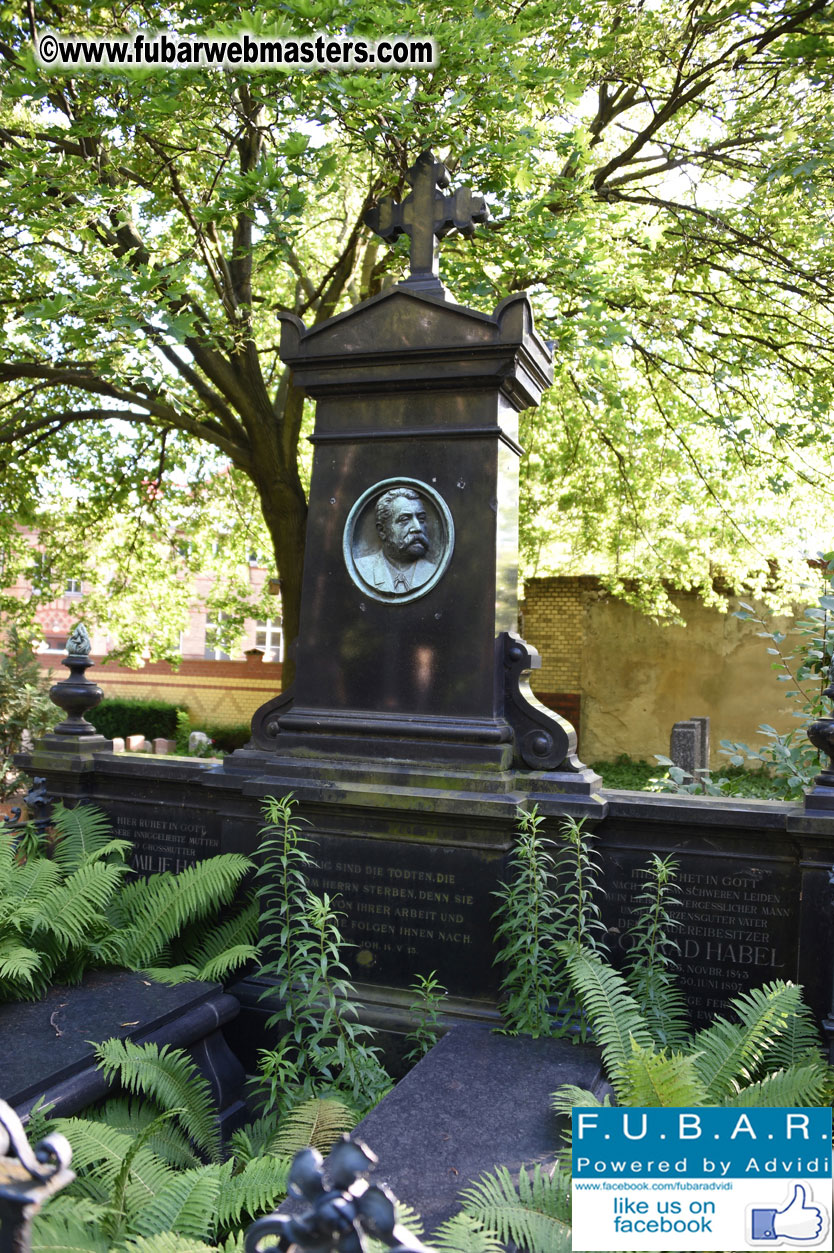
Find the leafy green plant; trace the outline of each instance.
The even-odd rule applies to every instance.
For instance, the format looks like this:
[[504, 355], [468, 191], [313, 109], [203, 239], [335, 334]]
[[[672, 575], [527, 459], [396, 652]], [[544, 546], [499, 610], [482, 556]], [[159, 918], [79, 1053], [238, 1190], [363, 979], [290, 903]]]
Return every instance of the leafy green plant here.
[[533, 1253], [570, 1253], [571, 1247], [571, 1180], [569, 1172], [556, 1168], [551, 1175], [538, 1164], [532, 1168], [521, 1168], [516, 1184], [507, 1167], [498, 1167], [493, 1171], [485, 1174], [460, 1194], [463, 1214], [476, 1221], [488, 1232], [494, 1234], [502, 1248], [511, 1243]]
[[414, 1065], [437, 1043], [441, 1032], [441, 1023], [440, 1016], [443, 1002], [447, 995], [445, 987], [437, 978], [436, 971], [432, 971], [428, 976], [417, 975], [410, 988], [414, 998], [408, 1008], [417, 1021], [414, 1029], [406, 1037], [406, 1044], [411, 1046], [404, 1056], [404, 1062]]
[[[607, 1075], [619, 1104], [632, 1106], [719, 1105], [818, 1105], [831, 1082], [831, 1072], [821, 1056], [816, 1026], [798, 985], [777, 981], [739, 996], [729, 1002], [737, 1021], [719, 1015], [709, 1027], [687, 1036], [681, 1047], [667, 1047], [667, 1029], [641, 1010], [625, 979], [597, 954], [563, 945], [569, 979], [584, 1008], [603, 1057]], [[565, 1115], [576, 1105], [600, 1105], [596, 1095], [573, 1086], [562, 1086], [554, 1096], [554, 1109]]]
[[643, 872], [647, 881], [636, 897], [636, 916], [626, 935], [627, 951], [623, 974], [641, 1012], [647, 1019], [654, 1038], [665, 1046], [678, 1047], [688, 1035], [688, 1017], [684, 998], [677, 983], [676, 963], [679, 947], [669, 933], [680, 924], [673, 914], [682, 906], [676, 892], [675, 879], [677, 864], [672, 854], [663, 859], [654, 853]]
[[91, 1116], [45, 1121], [43, 1111], [37, 1114], [29, 1135], [61, 1131], [70, 1140], [77, 1179], [38, 1216], [33, 1227], [33, 1253], [60, 1248], [81, 1253], [179, 1253], [183, 1250], [243, 1250], [243, 1231], [253, 1219], [272, 1209], [284, 1196], [292, 1154], [308, 1144], [312, 1125], [325, 1152], [340, 1133], [334, 1128], [346, 1119], [329, 1118], [330, 1136], [323, 1132], [325, 1120], [317, 1110], [302, 1111], [281, 1130], [281, 1143], [264, 1143], [253, 1153], [251, 1139], [237, 1132], [225, 1153], [221, 1151], [216, 1113], [206, 1081], [184, 1051], [110, 1040], [97, 1049], [101, 1066], [109, 1077], [117, 1076], [127, 1090], [141, 1095], [139, 1102], [116, 1097]]
[[189, 739], [191, 732], [191, 722], [189, 712], [179, 709], [176, 712], [175, 751], [177, 755], [189, 755]]
[[69, 808], [59, 803], [54, 810], [52, 835], [46, 839], [30, 838], [18, 849], [10, 832], [0, 832], [0, 1000], [36, 999], [54, 982], [77, 983], [87, 970], [105, 967], [141, 969], [166, 982], [222, 978], [255, 956], [256, 910], [250, 905], [218, 927], [214, 921], [219, 907], [229, 904], [252, 865], [244, 856], [229, 854], [207, 859], [175, 875], [168, 873], [128, 882], [130, 842], [111, 838], [109, 819], [92, 805]]
[[49, 679], [42, 669], [33, 651], [32, 644], [14, 625], [8, 629], [0, 662], [0, 801], [12, 794], [19, 786], [20, 776], [12, 761], [13, 755], [21, 750], [26, 733], [35, 738], [43, 734], [51, 725], [60, 720], [60, 712], [49, 698]]
[[[832, 640], [834, 636], [834, 553], [826, 553], [823, 558], [826, 562], [826, 591], [819, 596], [816, 605], [807, 606], [788, 634], [774, 630], [750, 604], [742, 603], [735, 617], [755, 622], [759, 628], [758, 634], [769, 641], [767, 651], [775, 660], [771, 663], [779, 681], [786, 685], [785, 697], [797, 705], [792, 714], [803, 725], [783, 734], [765, 723], [758, 728], [766, 743], [752, 749], [747, 743], [721, 740], [721, 749], [737, 767], [750, 760], [762, 763], [774, 779], [781, 783], [783, 794], [788, 796], [806, 789], [820, 769], [819, 753], [807, 739], [805, 729], [809, 723], [826, 712], [822, 693], [827, 684], [832, 658]], [[784, 648], [789, 636], [793, 636], [793, 648]]]
[[[768, 641], [767, 651], [778, 680], [786, 685], [785, 696], [794, 706], [791, 715], [803, 725], [782, 733], [770, 724], [761, 724], [758, 729], [765, 742], [753, 748], [744, 741], [720, 740], [721, 752], [729, 758], [731, 768], [716, 779], [708, 770], [697, 781], [664, 756], [657, 755], [657, 763], [668, 768], [668, 779], [653, 781], [661, 790], [714, 795], [765, 795], [790, 799], [808, 789], [820, 768], [820, 755], [807, 738], [806, 729], [809, 723], [826, 712], [823, 692], [829, 679], [834, 635], [834, 553], [825, 553], [820, 560], [826, 563], [825, 575], [826, 591], [819, 596], [816, 604], [806, 607], [787, 633], [775, 630], [754, 606], [744, 602], [734, 616], [743, 621], [751, 621], [758, 626], [758, 635]], [[748, 763], [757, 763], [751, 786], [738, 787], [743, 768]]]
[[509, 876], [495, 894], [501, 902], [493, 917], [499, 919], [495, 937], [500, 946], [495, 961], [504, 964], [502, 1014], [508, 1031], [514, 1034], [524, 1032], [536, 1037], [570, 1033], [576, 1027], [582, 1030], [564, 973], [559, 944], [566, 939], [595, 948], [600, 944], [604, 929], [597, 901], [599, 867], [581, 822], [566, 818], [561, 829], [563, 839], [560, 845], [542, 836], [540, 829], [545, 819], [534, 808], [529, 812], [519, 808], [517, 837], [508, 861]]
[[257, 893], [260, 905], [262, 972], [275, 981], [280, 1006], [267, 1021], [267, 1027], [279, 1025], [284, 1035], [276, 1049], [262, 1052], [260, 1095], [274, 1102], [283, 1090], [306, 1095], [324, 1089], [347, 1095], [358, 1109], [365, 1110], [376, 1104], [392, 1084], [371, 1041], [373, 1030], [359, 1021], [354, 989], [342, 958], [344, 944], [339, 927], [339, 916], [329, 895], [318, 896], [308, 887], [307, 874], [314, 863], [294, 812], [294, 799], [290, 796], [279, 799], [269, 796], [265, 804], [266, 825], [261, 832], [263, 861], [257, 873], [264, 880]]

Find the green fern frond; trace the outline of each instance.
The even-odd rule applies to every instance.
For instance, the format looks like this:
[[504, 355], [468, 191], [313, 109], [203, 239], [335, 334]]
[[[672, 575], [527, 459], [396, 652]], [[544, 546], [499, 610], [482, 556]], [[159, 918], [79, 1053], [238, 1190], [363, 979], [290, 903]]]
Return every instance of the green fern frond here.
[[648, 1049], [635, 1044], [626, 1074], [629, 1090], [628, 1105], [641, 1107], [700, 1106], [707, 1103], [705, 1090], [697, 1071], [694, 1058], [690, 1055], [677, 1052], [669, 1054], [664, 1050], [658, 1052], [652, 1047]]
[[218, 908], [230, 900], [239, 884], [253, 864], [240, 854], [223, 854], [184, 869], [176, 875], [160, 874], [130, 885], [131, 890], [122, 892], [120, 904], [126, 927], [123, 953], [125, 964], [135, 968], [146, 968], [154, 963], [163, 949], [185, 926], [208, 913], [215, 914]]
[[244, 1244], [246, 1232], [240, 1231], [229, 1235], [224, 1242], [217, 1243], [217, 1253], [245, 1253], [245, 1248]]
[[96, 1046], [98, 1061], [105, 1076], [110, 1078], [116, 1075], [127, 1090], [154, 1099], [163, 1109], [178, 1110], [178, 1121], [198, 1150], [212, 1161], [220, 1160], [220, 1138], [210, 1086], [184, 1051], [150, 1043], [138, 1045], [129, 1040], [110, 1039]]
[[[134, 1137], [114, 1180], [108, 1209], [102, 1221], [102, 1231], [113, 1241], [124, 1234], [131, 1211], [130, 1198], [131, 1191], [135, 1196], [136, 1188], [130, 1189], [134, 1181], [134, 1164], [138, 1159], [148, 1140], [162, 1125], [173, 1117], [173, 1111], [167, 1111], [160, 1114]], [[144, 1204], [138, 1212], [145, 1212]], [[167, 1184], [159, 1191], [163, 1193]]]
[[2, 999], [11, 999], [20, 985], [24, 985], [27, 993], [35, 989], [35, 977], [43, 967], [43, 955], [8, 936], [0, 940], [0, 980], [7, 980], [15, 986], [8, 989], [8, 996]]
[[229, 1139], [229, 1149], [238, 1164], [242, 1167], [255, 1158], [267, 1155], [280, 1122], [278, 1111], [272, 1110], [269, 1113], [234, 1131]]
[[99, 1234], [83, 1217], [70, 1215], [61, 1215], [54, 1213], [51, 1204], [49, 1209], [35, 1217], [32, 1226], [32, 1253], [111, 1253], [111, 1242], [104, 1236]]
[[507, 1167], [497, 1167], [493, 1173], [483, 1175], [473, 1184], [462, 1192], [460, 1198], [464, 1211], [495, 1233], [502, 1242], [512, 1241], [533, 1253], [570, 1253], [571, 1244], [570, 1211], [570, 1176], [558, 1170], [550, 1178], [538, 1164], [530, 1174], [522, 1168], [516, 1185]]
[[504, 1253], [504, 1247], [494, 1232], [488, 1231], [480, 1221], [466, 1213], [459, 1213], [441, 1224], [433, 1234], [432, 1243], [439, 1253]]
[[689, 1016], [685, 997], [673, 978], [663, 971], [641, 966], [626, 974], [627, 984], [639, 1007], [651, 1036], [658, 1048], [681, 1049], [687, 1045], [690, 1035]]
[[11, 832], [0, 829], [0, 897], [6, 892], [9, 883], [17, 867], [17, 854], [13, 836]]
[[567, 1084], [561, 1086], [552, 1094], [551, 1105], [555, 1112], [570, 1119], [573, 1108], [598, 1108], [610, 1106], [610, 1098], [607, 1094], [602, 1102], [591, 1090], [583, 1089], [575, 1085]]
[[[112, 843], [111, 820], [103, 811], [92, 805], [82, 804], [69, 809], [60, 801], [53, 809], [52, 823], [57, 834], [52, 853], [53, 859], [64, 874], [69, 874], [79, 867], [91, 856], [100, 855], [107, 845]], [[123, 841], [119, 841], [124, 847], [130, 847]]]
[[291, 1157], [270, 1156], [257, 1158], [249, 1162], [242, 1171], [224, 1182], [217, 1206], [217, 1229], [222, 1233], [271, 1211], [287, 1194], [287, 1182], [292, 1161]]
[[[84, 1224], [93, 1229], [97, 1229], [107, 1211], [107, 1207], [84, 1196], [76, 1194], [71, 1190], [54, 1194], [49, 1200], [47, 1212], [50, 1218], [58, 1218], [76, 1223]], [[27, 1125], [27, 1136], [32, 1142], [36, 1142], [35, 1137], [29, 1134]]]
[[355, 1112], [345, 1103], [335, 1098], [314, 1098], [307, 1100], [289, 1111], [271, 1142], [268, 1151], [274, 1153], [291, 1157], [302, 1148], [312, 1145], [325, 1155], [341, 1135], [351, 1130], [356, 1121]]
[[7, 886], [7, 899], [18, 907], [27, 906], [37, 908], [55, 889], [60, 881], [61, 875], [57, 865], [47, 858], [37, 857], [16, 868], [15, 872], [9, 878]]
[[741, 1020], [740, 1026], [718, 1016], [710, 1027], [697, 1033], [692, 1041], [696, 1067], [704, 1085], [708, 1103], [719, 1102], [756, 1078], [766, 1050], [784, 1031], [790, 1017], [798, 1011], [801, 1003], [801, 989], [796, 985], [778, 981], [750, 991], [731, 1000], [730, 1004]]
[[[73, 1150], [73, 1167], [79, 1178], [75, 1186], [80, 1192], [96, 1201], [109, 1204], [120, 1172], [134, 1145], [134, 1136], [99, 1123], [80, 1118], [57, 1119], [50, 1123], [50, 1129], [61, 1132], [68, 1138]], [[173, 1170], [144, 1146], [132, 1158], [130, 1175], [126, 1189], [126, 1212], [132, 1213], [148, 1203], [174, 1175]]]
[[822, 1104], [826, 1089], [827, 1069], [821, 1059], [817, 1057], [803, 1066], [796, 1064], [789, 1068], [771, 1073], [761, 1080], [748, 1085], [731, 1097], [725, 1099], [722, 1104], [735, 1107], [771, 1107], [782, 1108], [818, 1106]]
[[221, 1193], [230, 1183], [232, 1163], [227, 1162], [222, 1165], [215, 1164], [178, 1172], [133, 1220], [133, 1229], [136, 1234], [147, 1236], [169, 1232], [192, 1238], [212, 1240], [217, 1227], [217, 1214]]
[[104, 923], [104, 912], [119, 886], [125, 872], [125, 866], [96, 862], [83, 865], [69, 875], [61, 886], [49, 896], [48, 909], [33, 915], [33, 924], [36, 931], [43, 931], [54, 935], [69, 945], [82, 943], [93, 927]]
[[651, 1048], [652, 1038], [635, 1000], [629, 992], [624, 978], [596, 955], [568, 944], [559, 944], [559, 949], [563, 954], [568, 977], [590, 1023], [595, 1041], [601, 1047], [608, 1077], [618, 1096], [627, 1092], [626, 1071], [632, 1052], [632, 1040], [642, 1047]]
[[257, 902], [251, 901], [247, 906], [219, 925], [212, 925], [208, 931], [189, 944], [189, 958], [199, 968], [205, 967], [229, 950], [257, 945], [259, 916]]
[[188, 1237], [170, 1232], [165, 1232], [147, 1236], [139, 1236], [129, 1237], [119, 1249], [110, 1253], [218, 1253], [217, 1246], [192, 1237]]
[[788, 1069], [793, 1065], [806, 1059], [809, 1052], [819, 1055], [821, 1040], [817, 1022], [811, 1010], [800, 996], [798, 1007], [788, 1018], [782, 1030], [777, 1037], [763, 1048], [762, 1065], [768, 1071]]
[[[99, 1122], [133, 1136], [140, 1134], [154, 1123], [158, 1123], [158, 1111], [150, 1104], [141, 1100], [132, 1100], [122, 1097], [110, 1098], [102, 1107], [91, 1109], [87, 1114], [87, 1120]], [[201, 1164], [193, 1150], [187, 1137], [172, 1120], [167, 1120], [150, 1135], [146, 1142], [151, 1152], [169, 1165], [181, 1169], [187, 1169]]]

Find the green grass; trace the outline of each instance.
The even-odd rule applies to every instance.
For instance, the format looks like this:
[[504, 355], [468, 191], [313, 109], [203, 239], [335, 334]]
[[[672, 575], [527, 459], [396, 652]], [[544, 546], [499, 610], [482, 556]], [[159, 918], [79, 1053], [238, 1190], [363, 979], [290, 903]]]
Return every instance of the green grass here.
[[[622, 754], [615, 759], [593, 762], [591, 768], [601, 775], [605, 788], [641, 791], [664, 791], [658, 782], [668, 778], [668, 770], [656, 762], [652, 763], [642, 759], [634, 759]], [[729, 796], [765, 799], [785, 799], [785, 794], [778, 780], [773, 780], [765, 769], [747, 770], [742, 767], [726, 766], [713, 771], [712, 775], [714, 782], [723, 777], [728, 781], [723, 793]]]

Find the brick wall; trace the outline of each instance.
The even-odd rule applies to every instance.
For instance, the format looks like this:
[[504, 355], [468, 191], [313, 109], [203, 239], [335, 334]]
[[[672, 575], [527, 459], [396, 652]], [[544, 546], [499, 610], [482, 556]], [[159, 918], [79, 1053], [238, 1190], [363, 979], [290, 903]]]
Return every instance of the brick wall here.
[[525, 597], [521, 604], [522, 635], [540, 651], [543, 666], [530, 675], [532, 690], [544, 704], [572, 723], [581, 739], [582, 703], [582, 648], [586, 596], [589, 591], [595, 591], [598, 585], [596, 580], [588, 577], [528, 579], [525, 585]]

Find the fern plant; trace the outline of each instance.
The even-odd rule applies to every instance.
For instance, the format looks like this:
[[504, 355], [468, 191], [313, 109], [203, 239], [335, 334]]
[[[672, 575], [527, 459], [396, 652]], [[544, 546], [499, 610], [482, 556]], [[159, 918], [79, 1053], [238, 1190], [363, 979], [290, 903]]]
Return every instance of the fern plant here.
[[279, 1025], [284, 1035], [276, 1049], [263, 1051], [260, 1057], [262, 1077], [255, 1090], [262, 1100], [297, 1099], [323, 1089], [348, 1096], [359, 1113], [372, 1108], [393, 1084], [372, 1042], [373, 1030], [359, 1021], [354, 992], [342, 955], [344, 945], [339, 926], [339, 916], [329, 895], [317, 896], [308, 886], [307, 875], [313, 863], [294, 811], [292, 795], [282, 798], [268, 797], [265, 807], [267, 826], [261, 831], [263, 860], [257, 873], [264, 881], [257, 894], [260, 905], [262, 972], [275, 981], [280, 1006], [267, 1021], [267, 1027]]
[[[688, 1036], [680, 1047], [668, 1048], [666, 1028], [642, 1010], [623, 977], [597, 955], [565, 945], [564, 950], [569, 978], [582, 1003], [602, 1053], [607, 1075], [619, 1104], [632, 1106], [765, 1105], [818, 1105], [831, 1083], [831, 1071], [822, 1058], [815, 1024], [797, 985], [776, 981], [735, 998], [729, 1003], [738, 1021], [718, 1016], [709, 1027]], [[567, 1085], [554, 1094], [554, 1109], [565, 1115], [575, 1106], [601, 1104], [595, 1094]]]
[[[114, 1098], [90, 1116], [49, 1121], [48, 1130], [63, 1132], [71, 1143], [76, 1181], [51, 1201], [34, 1223], [33, 1253], [62, 1248], [124, 1253], [140, 1248], [152, 1253], [183, 1247], [228, 1251], [242, 1249], [242, 1231], [257, 1217], [271, 1210], [285, 1195], [291, 1159], [297, 1151], [312, 1144], [325, 1153], [356, 1118], [349, 1106], [335, 1100], [311, 1099], [295, 1109], [282, 1125], [267, 1119], [234, 1134], [224, 1155], [218, 1140], [216, 1112], [206, 1082], [184, 1051], [110, 1040], [98, 1048], [100, 1066], [109, 1077], [116, 1076], [134, 1099]], [[28, 1133], [33, 1137], [43, 1134], [47, 1125], [44, 1110], [35, 1111]]]
[[0, 1000], [38, 999], [53, 982], [77, 983], [88, 970], [105, 967], [140, 968], [169, 983], [191, 979], [220, 980], [255, 956], [256, 913], [253, 905], [243, 908], [219, 928], [215, 922], [218, 909], [230, 903], [252, 863], [235, 853], [207, 859], [177, 875], [161, 874], [128, 882], [130, 842], [112, 838], [108, 817], [90, 805], [68, 808], [59, 803], [55, 808], [51, 835], [16, 846], [12, 833], [0, 831]]

